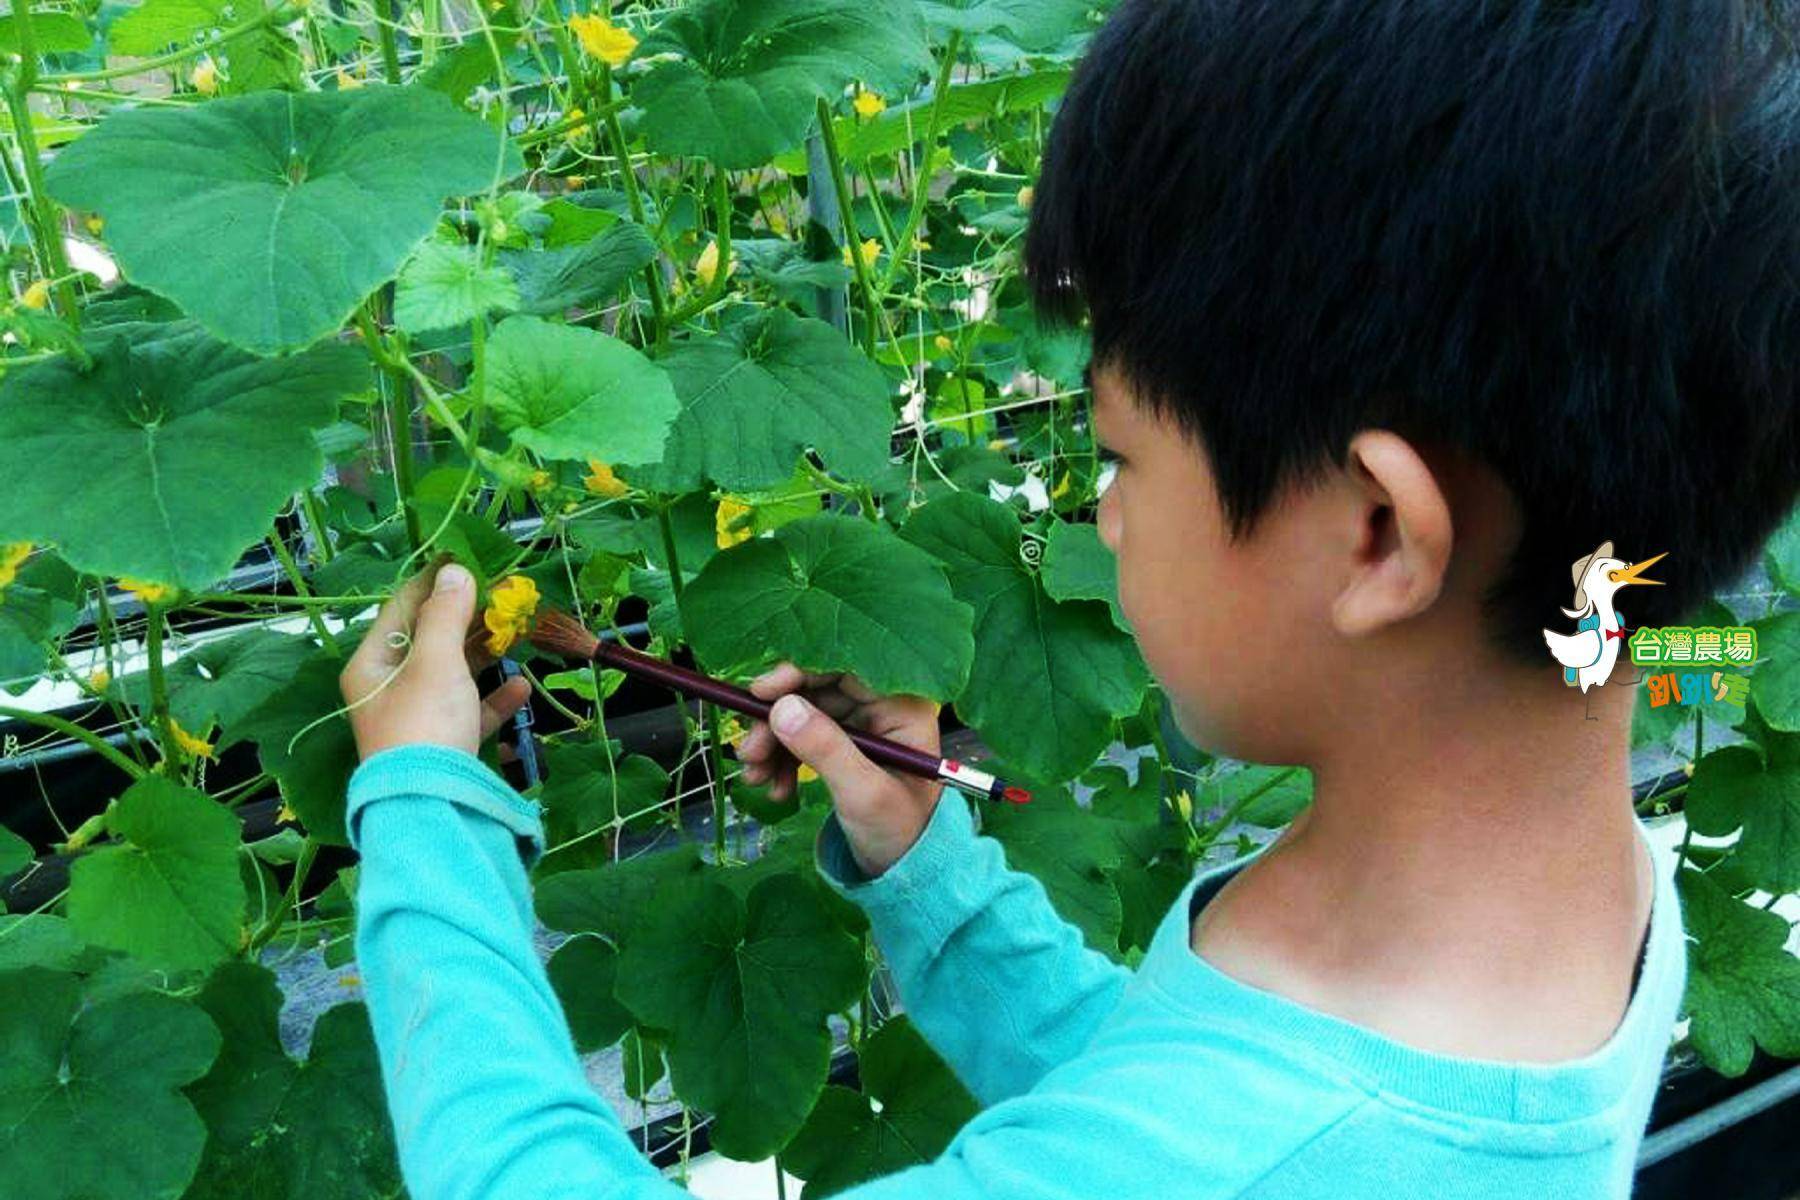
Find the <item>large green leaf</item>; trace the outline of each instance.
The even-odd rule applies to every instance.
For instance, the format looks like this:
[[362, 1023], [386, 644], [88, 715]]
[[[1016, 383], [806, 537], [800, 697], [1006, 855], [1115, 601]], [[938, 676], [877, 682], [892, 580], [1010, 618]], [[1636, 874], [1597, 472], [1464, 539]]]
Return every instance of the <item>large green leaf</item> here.
[[1698, 762], [1689, 785], [1685, 811], [1695, 833], [1720, 838], [1743, 828], [1732, 857], [1754, 885], [1776, 894], [1800, 890], [1800, 734], [1765, 731], [1761, 750], [1755, 744], [1734, 744], [1708, 752]]
[[803, 447], [814, 446], [834, 472], [864, 482], [880, 475], [887, 464], [894, 417], [889, 386], [881, 371], [827, 323], [779, 309], [763, 309], [718, 334], [687, 339], [658, 361], [672, 379], [682, 404], [661, 461], [652, 465], [621, 464], [622, 473], [634, 483], [663, 492], [693, 491], [710, 478], [731, 491], [775, 487], [792, 477]]
[[858, 1058], [861, 1092], [837, 1085], [826, 1086], [802, 1129], [783, 1152], [783, 1165], [807, 1181], [805, 1200], [817, 1200], [858, 1183], [936, 1159], [959, 1129], [978, 1112], [978, 1104], [904, 1014], [886, 1021], [864, 1043]]
[[1041, 577], [1046, 594], [1056, 601], [1094, 599], [1106, 601], [1116, 627], [1130, 633], [1130, 626], [1120, 607], [1117, 590], [1117, 560], [1101, 541], [1095, 524], [1054, 520], [1051, 527], [1041, 566]]
[[1116, 628], [1104, 603], [1088, 600], [1057, 602], [1047, 596], [1021, 556], [1022, 532], [1014, 510], [985, 498], [961, 492], [942, 496], [913, 512], [901, 534], [942, 561], [956, 596], [975, 608], [975, 654], [967, 686], [955, 702], [956, 713], [999, 755], [1038, 780], [1067, 780], [1091, 766], [1111, 740], [1111, 719], [1137, 713], [1150, 677], [1132, 639]]
[[[199, 737], [215, 722], [226, 734], [214, 743], [221, 751], [238, 740], [234, 730], [239, 721], [291, 683], [303, 662], [317, 654], [317, 647], [305, 637], [256, 626], [197, 647], [164, 669], [169, 710], [183, 729]], [[117, 681], [123, 699], [143, 712], [150, 708], [149, 672], [136, 672]]]
[[79, 619], [85, 590], [77, 573], [55, 553], [39, 551], [18, 568], [14, 581], [0, 589], [0, 690], [16, 695], [32, 688], [48, 663], [47, 648], [72, 629]]
[[1683, 1012], [1691, 1015], [1690, 1037], [1696, 1049], [1710, 1066], [1728, 1076], [1741, 1075], [1748, 1068], [1756, 1043], [1778, 1058], [1800, 1057], [1800, 960], [1783, 948], [1789, 932], [1787, 922], [1777, 914], [1754, 908], [1732, 897], [1699, 870], [1682, 869], [1677, 877], [1683, 904], [1683, 921], [1689, 936], [1688, 951], [1689, 972]]
[[632, 1027], [632, 1015], [615, 998], [619, 953], [613, 945], [597, 936], [577, 935], [560, 945], [546, 964], [547, 976], [565, 1012], [578, 1051], [586, 1053], [613, 1045]]
[[280, 360], [260, 360], [211, 339], [191, 320], [168, 325], [127, 323], [95, 329], [85, 340], [95, 356], [91, 372], [62, 357], [11, 370], [0, 383], [0, 476], [12, 482], [0, 492], [0, 538], [54, 542], [67, 562], [82, 570], [203, 588], [227, 574], [243, 550], [266, 534], [274, 516], [296, 491], [317, 481], [324, 460], [311, 431], [333, 422], [338, 398], [368, 387], [367, 357], [350, 346], [326, 345]]
[[226, 0], [145, 0], [142, 4], [124, 11], [109, 25], [107, 34], [110, 52], [121, 55], [152, 56], [176, 43], [184, 43], [200, 31], [229, 23], [224, 14]]
[[359, 760], [354, 735], [346, 715], [338, 676], [368, 627], [365, 623], [358, 634], [337, 634], [345, 659], [319, 650], [296, 670], [290, 682], [245, 716], [232, 731], [232, 741], [247, 740], [256, 743], [262, 768], [276, 777], [283, 799], [295, 810], [310, 837], [324, 845], [349, 845], [344, 823], [347, 783]]
[[638, 126], [650, 148], [663, 154], [704, 156], [725, 169], [759, 166], [803, 139], [813, 118], [818, 97], [835, 102], [846, 84], [859, 79], [880, 91], [904, 92], [934, 64], [916, 7], [905, 0], [702, 0], [675, 11], [637, 46], [638, 58], [671, 51], [683, 57], [659, 64], [632, 88], [632, 100], [644, 112]]
[[0, 879], [22, 870], [33, 861], [35, 856], [30, 843], [3, 826], [0, 826]]
[[1123, 903], [1110, 875], [1124, 863], [1124, 847], [1118, 836], [1117, 822], [1080, 807], [1066, 788], [1039, 788], [1028, 805], [992, 804], [984, 809], [982, 831], [1001, 842], [1008, 866], [1034, 876], [1044, 887], [1054, 907], [1068, 921], [1081, 930], [1090, 948], [1116, 956], [1123, 922]]
[[549, 745], [545, 749], [546, 780], [537, 798], [543, 806], [547, 851], [538, 868], [542, 877], [559, 870], [594, 867], [610, 859], [610, 849], [597, 831], [622, 828], [642, 829], [653, 825], [668, 792], [669, 774], [654, 760], [640, 754], [624, 755], [619, 739], [610, 739], [610, 746], [597, 742]]
[[420, 246], [401, 274], [395, 289], [394, 322], [402, 330], [413, 333], [465, 325], [495, 309], [516, 310], [521, 302], [515, 279], [499, 264], [481, 265], [473, 246], [429, 240]]
[[400, 1180], [377, 1054], [366, 1009], [360, 1004], [338, 1004], [322, 1014], [314, 1025], [309, 1056], [303, 1063], [289, 1058], [280, 1041], [278, 1014], [284, 999], [273, 974], [263, 966], [235, 960], [222, 965], [210, 976], [198, 1000], [224, 1036], [223, 1048], [208, 1074], [186, 1090], [210, 1131], [197, 1187], [185, 1200], [232, 1200], [251, 1196], [264, 1200], [349, 1200], [397, 1194]]
[[31, 967], [0, 973], [0, 1046], [0, 1151], [7, 1195], [34, 1200], [140, 1200], [181, 1195], [199, 1163], [207, 1130], [180, 1088], [204, 1073], [220, 1048], [220, 1035], [206, 1015], [190, 1005], [157, 993], [130, 994], [77, 1011], [82, 999], [81, 984], [73, 974]]
[[445, 196], [468, 193], [520, 173], [524, 163], [516, 146], [436, 90], [372, 84], [357, 89], [314, 92], [267, 91], [215, 100], [202, 105], [121, 107], [49, 162], [45, 186], [60, 203], [100, 213], [122, 271], [131, 281], [169, 298], [227, 342], [267, 355], [305, 346], [343, 326], [362, 299], [388, 278], [435, 227]]
[[76, 932], [91, 943], [123, 950], [159, 967], [207, 967], [236, 952], [241, 944], [246, 897], [236, 858], [242, 830], [234, 814], [199, 792], [162, 776], [148, 775], [132, 784], [109, 812], [107, 825], [125, 844], [99, 847], [77, 859], [71, 868], [67, 912]]
[[1791, 611], [1755, 623], [1760, 663], [1750, 675], [1750, 692], [1760, 712], [1771, 728], [1800, 733], [1800, 611]]
[[736, 672], [788, 657], [812, 670], [854, 672], [878, 692], [915, 694], [943, 701], [959, 692], [967, 678], [973, 649], [970, 606], [958, 599], [931, 556], [881, 526], [837, 513], [823, 513], [779, 527], [770, 537], [750, 539], [716, 555], [684, 591], [681, 615], [696, 654], [718, 672]]
[[537, 317], [519, 314], [499, 323], [488, 341], [486, 365], [490, 410], [515, 442], [546, 458], [657, 462], [681, 407], [669, 378], [658, 365], [618, 338], [578, 326], [559, 325]]
[[656, 259], [656, 245], [641, 225], [623, 220], [581, 243], [538, 250], [499, 250], [497, 262], [513, 275], [521, 297], [520, 311], [543, 316], [561, 316], [570, 308], [589, 308], [615, 295], [630, 275]]
[[549, 928], [572, 933], [598, 933], [620, 947], [628, 943], [639, 926], [666, 897], [695, 890], [703, 869], [694, 842], [683, 842], [668, 850], [649, 852], [592, 870], [563, 872], [539, 877], [534, 884], [535, 908], [540, 920]]
[[934, 34], [957, 30], [969, 35], [998, 34], [1025, 51], [1052, 49], [1085, 26], [1089, 0], [920, 0], [919, 8]]
[[868, 969], [858, 944], [822, 912], [812, 888], [792, 873], [763, 880], [743, 902], [726, 886], [711, 881], [665, 897], [623, 949], [615, 994], [645, 1024], [670, 1031], [668, 1054], [675, 1091], [689, 1104], [715, 1114], [711, 1144], [724, 1156], [749, 1161], [767, 1157], [781, 1148], [801, 1126], [826, 1078], [831, 1045], [825, 1017], [847, 1006], [863, 989]]

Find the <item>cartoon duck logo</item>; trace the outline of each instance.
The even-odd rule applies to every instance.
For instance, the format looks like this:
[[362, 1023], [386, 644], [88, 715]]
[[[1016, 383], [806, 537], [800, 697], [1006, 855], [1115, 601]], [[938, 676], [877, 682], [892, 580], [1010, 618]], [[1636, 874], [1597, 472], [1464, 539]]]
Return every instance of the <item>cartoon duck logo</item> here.
[[1665, 556], [1665, 552], [1631, 565], [1613, 555], [1613, 542], [1607, 539], [1595, 551], [1572, 564], [1575, 608], [1562, 610], [1568, 617], [1579, 618], [1574, 635], [1561, 634], [1546, 628], [1542, 631], [1551, 653], [1563, 666], [1566, 686], [1579, 686], [1585, 695], [1590, 687], [1606, 684], [1626, 641], [1627, 627], [1613, 601], [1617, 591], [1626, 585], [1660, 585], [1664, 582], [1643, 577], [1641, 573]]

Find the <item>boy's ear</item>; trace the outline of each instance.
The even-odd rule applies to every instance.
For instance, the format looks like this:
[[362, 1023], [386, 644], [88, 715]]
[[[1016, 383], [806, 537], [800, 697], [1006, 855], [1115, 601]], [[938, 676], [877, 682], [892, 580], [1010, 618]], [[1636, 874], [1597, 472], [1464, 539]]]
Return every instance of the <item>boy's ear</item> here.
[[1390, 430], [1363, 430], [1353, 437], [1346, 452], [1351, 492], [1351, 519], [1356, 523], [1348, 582], [1332, 603], [1333, 626], [1346, 636], [1359, 636], [1425, 611], [1442, 589], [1452, 543], [1450, 504], [1437, 475], [1416, 447]]

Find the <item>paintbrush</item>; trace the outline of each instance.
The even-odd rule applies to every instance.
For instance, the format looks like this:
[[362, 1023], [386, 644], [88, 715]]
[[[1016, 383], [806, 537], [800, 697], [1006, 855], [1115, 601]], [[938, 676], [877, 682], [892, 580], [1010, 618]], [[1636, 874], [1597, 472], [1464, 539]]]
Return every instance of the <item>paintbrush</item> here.
[[[617, 643], [607, 643], [585, 628], [577, 619], [555, 608], [546, 608], [535, 618], [528, 639], [545, 652], [610, 666], [647, 681], [664, 684], [681, 692], [766, 722], [773, 704], [730, 682], [668, 662]], [[923, 778], [951, 783], [992, 799], [1022, 804], [1031, 800], [1031, 793], [959, 761], [946, 758], [858, 729], [842, 726], [855, 745], [873, 762]]]

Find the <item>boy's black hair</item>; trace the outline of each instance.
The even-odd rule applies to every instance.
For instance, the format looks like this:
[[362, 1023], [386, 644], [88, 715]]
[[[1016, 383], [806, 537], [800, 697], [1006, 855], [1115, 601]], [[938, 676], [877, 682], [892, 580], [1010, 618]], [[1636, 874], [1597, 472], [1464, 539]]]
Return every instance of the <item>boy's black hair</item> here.
[[1284, 481], [1314, 479], [1364, 427], [1461, 449], [1494, 467], [1524, 510], [1522, 541], [1483, 599], [1489, 637], [1523, 664], [1549, 661], [1541, 629], [1566, 626], [1571, 564], [1608, 538], [1628, 562], [1668, 552], [1649, 574], [1666, 586], [1628, 589], [1619, 602], [1632, 626], [1682, 623], [1707, 596], [1739, 577], [1800, 495], [1800, 418], [1794, 357], [1800, 350], [1800, 93], [1788, 0], [1124, 0], [1092, 39], [1054, 118], [1024, 246], [1024, 275], [1041, 318], [1058, 327], [1090, 317], [1093, 363], [1115, 366], [1149, 409], [1174, 420], [1205, 450], [1234, 539], [1247, 534]]

